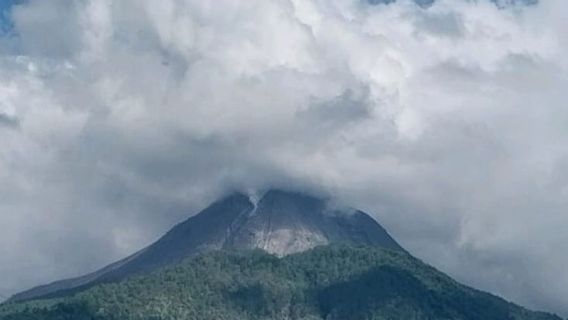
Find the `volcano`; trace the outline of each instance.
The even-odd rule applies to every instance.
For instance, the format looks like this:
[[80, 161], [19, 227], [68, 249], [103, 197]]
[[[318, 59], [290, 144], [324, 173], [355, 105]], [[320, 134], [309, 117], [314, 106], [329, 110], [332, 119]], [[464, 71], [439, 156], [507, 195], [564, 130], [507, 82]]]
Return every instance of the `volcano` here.
[[83, 290], [98, 284], [119, 281], [134, 275], [145, 274], [165, 266], [178, 263], [189, 257], [213, 250], [235, 250], [260, 249], [280, 257], [308, 250], [318, 246], [340, 243], [374, 246], [397, 251], [404, 251], [402, 247], [392, 238], [382, 226], [369, 215], [359, 210], [348, 208], [338, 208], [326, 200], [302, 193], [279, 190], [269, 190], [258, 202], [243, 193], [235, 193], [215, 202], [200, 212], [174, 227], [156, 242], [126, 258], [111, 264], [97, 271], [80, 277], [58, 281], [53, 283], [33, 288], [13, 296], [10, 300], [14, 302], [33, 299], [59, 297]]

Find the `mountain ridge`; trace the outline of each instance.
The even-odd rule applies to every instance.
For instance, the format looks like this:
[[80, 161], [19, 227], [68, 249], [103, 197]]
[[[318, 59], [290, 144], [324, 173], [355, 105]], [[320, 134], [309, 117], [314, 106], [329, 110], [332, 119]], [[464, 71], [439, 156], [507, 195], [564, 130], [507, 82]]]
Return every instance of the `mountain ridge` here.
[[13, 302], [33, 299], [58, 297], [81, 291], [97, 284], [118, 281], [133, 275], [147, 273], [162, 267], [179, 262], [187, 258], [208, 251], [224, 249], [261, 249], [278, 256], [282, 256], [311, 249], [317, 246], [340, 242], [380, 246], [390, 249], [404, 251], [402, 247], [392, 238], [382, 226], [366, 213], [358, 210], [348, 210], [335, 208], [326, 200], [303, 193], [272, 189], [266, 192], [258, 201], [253, 201], [247, 194], [236, 192], [213, 203], [195, 215], [176, 225], [154, 243], [127, 257], [86, 275], [54, 282], [27, 290], [13, 296], [8, 300]]

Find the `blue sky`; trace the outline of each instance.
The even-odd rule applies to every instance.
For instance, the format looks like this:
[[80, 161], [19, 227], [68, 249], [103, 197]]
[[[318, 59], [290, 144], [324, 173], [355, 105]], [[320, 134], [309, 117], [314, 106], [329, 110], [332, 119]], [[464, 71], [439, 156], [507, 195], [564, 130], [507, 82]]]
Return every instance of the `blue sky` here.
[[10, 28], [9, 13], [10, 9], [14, 4], [17, 0], [0, 0], [0, 33], [3, 33]]

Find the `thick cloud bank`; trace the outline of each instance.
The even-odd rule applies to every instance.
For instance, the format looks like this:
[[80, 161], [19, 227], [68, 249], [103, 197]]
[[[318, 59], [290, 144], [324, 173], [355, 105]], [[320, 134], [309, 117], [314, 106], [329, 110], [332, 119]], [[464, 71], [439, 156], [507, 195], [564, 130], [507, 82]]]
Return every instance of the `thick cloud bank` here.
[[270, 187], [297, 188], [340, 197], [342, 201], [373, 213], [410, 252], [467, 283], [499, 294], [530, 307], [568, 314], [568, 148], [568, 19], [568, 1], [546, 0], [529, 7], [503, 0], [498, 7], [490, 1], [441, 0], [424, 8], [409, 0], [371, 6], [359, 0], [160, 0], [35, 0], [11, 7], [11, 27], [0, 39], [0, 255], [0, 294], [6, 295], [36, 284], [89, 271], [148, 244], [173, 224], [230, 189], [261, 190]]

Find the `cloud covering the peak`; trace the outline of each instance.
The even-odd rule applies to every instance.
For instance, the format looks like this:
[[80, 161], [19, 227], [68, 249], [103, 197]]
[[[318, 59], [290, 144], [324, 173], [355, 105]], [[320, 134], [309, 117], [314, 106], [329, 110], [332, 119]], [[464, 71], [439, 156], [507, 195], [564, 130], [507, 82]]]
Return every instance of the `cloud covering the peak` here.
[[466, 283], [496, 293], [529, 307], [568, 314], [568, 257], [562, 253], [568, 251], [568, 107], [568, 38], [567, 1], [545, 0], [528, 7], [515, 3], [497, 6], [491, 1], [440, 0], [427, 7], [405, 0], [386, 5], [370, 5], [360, 0], [220, 0], [216, 2], [192, 0], [31, 0], [10, 8], [10, 30], [0, 37], [0, 243], [0, 292], [4, 296], [37, 284], [90, 271], [145, 246], [178, 221], [230, 190], [261, 190], [271, 187], [298, 189], [335, 196], [374, 215], [410, 252]]

